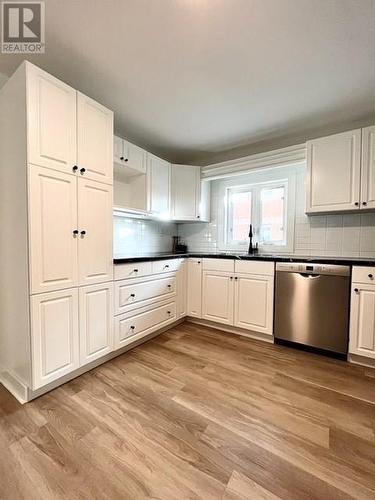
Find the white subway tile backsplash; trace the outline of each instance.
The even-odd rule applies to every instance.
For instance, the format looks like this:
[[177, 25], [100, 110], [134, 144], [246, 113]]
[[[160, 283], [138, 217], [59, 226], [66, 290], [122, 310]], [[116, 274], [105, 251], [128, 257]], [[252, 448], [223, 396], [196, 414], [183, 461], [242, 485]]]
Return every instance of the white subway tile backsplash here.
[[[307, 216], [305, 212], [305, 171], [301, 170], [296, 176], [295, 236], [294, 241], [294, 254], [304, 256], [355, 257], [375, 257], [375, 213], [360, 214], [362, 213]], [[211, 224], [182, 224], [178, 226], [178, 234], [185, 239], [190, 251], [218, 251], [217, 243], [218, 237], [218, 225], [223, 223], [218, 221], [219, 209], [219, 205], [224, 202], [218, 195], [218, 181], [214, 181], [212, 187], [211, 212]]]

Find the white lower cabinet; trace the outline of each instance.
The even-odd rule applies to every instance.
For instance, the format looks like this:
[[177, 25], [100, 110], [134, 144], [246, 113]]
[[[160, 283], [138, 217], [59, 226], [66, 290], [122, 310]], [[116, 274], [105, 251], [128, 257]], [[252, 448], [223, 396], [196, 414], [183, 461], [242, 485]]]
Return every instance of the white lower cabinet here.
[[228, 275], [227, 273], [218, 271], [203, 271], [202, 288], [202, 318], [213, 321], [229, 325], [233, 324], [233, 275]]
[[234, 326], [259, 332], [272, 335], [273, 331], [273, 304], [274, 282], [273, 276], [253, 275], [244, 275], [235, 275], [234, 315]]
[[187, 276], [187, 315], [193, 317], [201, 318], [202, 304], [202, 263], [201, 259], [197, 258], [188, 259]]
[[352, 283], [351, 302], [350, 334], [349, 353], [370, 358], [375, 358], [375, 285], [359, 283]]
[[32, 369], [33, 389], [35, 390], [69, 373], [79, 367], [79, 331], [78, 298], [78, 288], [31, 296], [31, 319], [32, 341]]
[[160, 300], [167, 299], [176, 295], [176, 277], [173, 275], [159, 277], [151, 276], [146, 279], [144, 278], [140, 280], [126, 280], [115, 282], [115, 314], [118, 314], [147, 305]]
[[181, 318], [187, 315], [187, 260], [182, 260], [180, 267], [177, 273], [176, 281], [177, 291], [177, 318]]
[[103, 356], [110, 353], [113, 349], [114, 345], [113, 334], [113, 283], [104, 283], [80, 288], [79, 293], [80, 329], [80, 365], [82, 366]]
[[136, 340], [141, 338], [159, 329], [176, 320], [176, 301], [160, 305], [151, 306], [117, 316], [115, 319], [115, 348], [117, 349], [125, 346]]

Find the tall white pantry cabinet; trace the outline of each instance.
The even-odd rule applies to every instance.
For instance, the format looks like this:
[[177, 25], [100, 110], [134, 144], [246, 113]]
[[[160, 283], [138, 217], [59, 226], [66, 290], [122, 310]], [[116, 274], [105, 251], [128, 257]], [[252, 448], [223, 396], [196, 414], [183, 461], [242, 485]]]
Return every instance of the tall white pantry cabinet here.
[[0, 243], [0, 381], [22, 400], [54, 381], [113, 350], [112, 304], [113, 296], [112, 209], [113, 205], [113, 112], [28, 62], [24, 62], [0, 91], [0, 225], [2, 232]]

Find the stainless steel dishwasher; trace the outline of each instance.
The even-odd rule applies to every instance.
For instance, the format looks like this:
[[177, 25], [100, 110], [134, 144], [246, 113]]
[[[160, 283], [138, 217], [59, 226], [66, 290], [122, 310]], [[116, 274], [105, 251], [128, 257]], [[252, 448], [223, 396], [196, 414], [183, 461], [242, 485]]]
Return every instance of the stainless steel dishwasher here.
[[347, 354], [348, 344], [349, 303], [350, 297], [350, 267], [338, 265], [316, 264], [305, 263], [277, 263], [276, 268], [275, 301], [275, 328], [274, 333], [276, 341], [293, 343], [343, 355]]

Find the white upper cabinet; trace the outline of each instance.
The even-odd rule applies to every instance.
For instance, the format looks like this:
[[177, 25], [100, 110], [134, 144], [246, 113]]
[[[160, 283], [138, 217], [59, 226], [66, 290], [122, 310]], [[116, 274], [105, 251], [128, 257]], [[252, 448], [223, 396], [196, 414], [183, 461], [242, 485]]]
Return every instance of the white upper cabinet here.
[[71, 172], [76, 163], [77, 146], [76, 139], [76, 91], [61, 81], [35, 66], [27, 63], [27, 119], [28, 141], [28, 163], [51, 168], [66, 172]]
[[171, 171], [171, 164], [149, 153], [147, 154], [148, 170], [148, 203], [149, 201], [148, 211], [155, 215], [168, 218], [170, 214], [170, 193]]
[[361, 188], [361, 209], [375, 209], [375, 126], [373, 126], [362, 129], [362, 165]]
[[123, 172], [125, 176], [140, 175], [146, 173], [147, 163], [147, 154], [145, 150], [135, 145], [128, 141], [117, 136], [114, 136], [114, 163], [121, 167], [117, 169], [119, 173]]
[[112, 241], [113, 233], [112, 212], [113, 200], [112, 187], [108, 185], [83, 178], [78, 178], [78, 219], [79, 233], [78, 238], [79, 274], [79, 285], [85, 285], [109, 281], [113, 279], [113, 256]]
[[361, 129], [354, 130], [314, 140], [307, 141], [307, 166], [308, 170], [307, 181], [306, 213], [332, 212], [358, 209], [360, 204], [361, 149]]
[[199, 220], [200, 216], [199, 212], [200, 194], [200, 167], [185, 165], [172, 165], [171, 186], [171, 214], [173, 219], [178, 220]]
[[82, 366], [111, 352], [114, 348], [113, 327], [113, 283], [104, 283], [80, 288], [79, 291], [80, 331], [80, 365]]
[[41, 167], [30, 166], [28, 171], [29, 185], [29, 237], [31, 292], [32, 294], [77, 286], [77, 249], [78, 235], [73, 232], [77, 230], [77, 192], [75, 176]]
[[90, 179], [110, 184], [113, 182], [113, 112], [109, 110], [92, 99], [78, 92], [77, 93], [77, 121], [78, 131], [77, 164], [79, 169], [79, 173]]
[[78, 288], [32, 296], [31, 301], [32, 363], [33, 390], [37, 389], [71, 372], [79, 367]]

